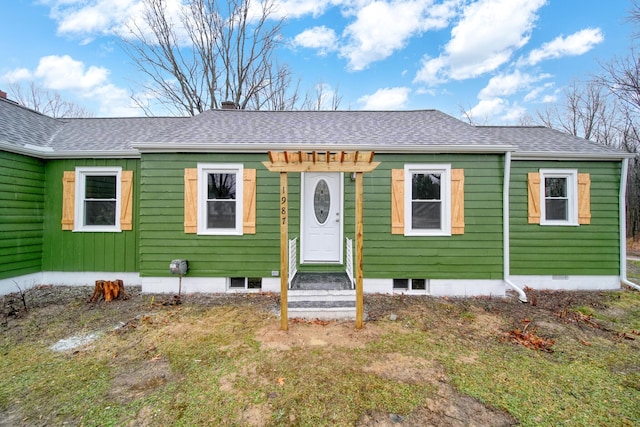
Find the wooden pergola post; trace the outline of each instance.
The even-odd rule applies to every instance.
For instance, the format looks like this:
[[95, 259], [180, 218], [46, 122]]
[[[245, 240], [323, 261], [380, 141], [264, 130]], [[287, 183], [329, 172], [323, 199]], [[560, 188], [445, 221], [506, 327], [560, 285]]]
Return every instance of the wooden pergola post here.
[[363, 301], [363, 176], [362, 172], [356, 172], [355, 202], [356, 248], [355, 274], [356, 284], [356, 329], [361, 329], [363, 325], [364, 302]]
[[355, 262], [356, 300], [356, 329], [363, 328], [363, 315], [364, 311], [363, 290], [363, 173], [374, 171], [381, 162], [373, 162], [374, 152], [349, 152], [339, 151], [335, 153], [328, 152], [315, 152], [307, 153], [300, 151], [289, 151], [277, 152], [269, 151], [269, 161], [262, 162], [270, 172], [280, 172], [280, 268], [281, 290], [281, 330], [288, 330], [288, 275], [289, 271], [288, 230], [288, 189], [287, 172], [307, 172], [356, 173], [356, 258]]
[[280, 286], [281, 290], [281, 330], [288, 331], [288, 242], [288, 179], [287, 172], [280, 172], [280, 274], [281, 282]]

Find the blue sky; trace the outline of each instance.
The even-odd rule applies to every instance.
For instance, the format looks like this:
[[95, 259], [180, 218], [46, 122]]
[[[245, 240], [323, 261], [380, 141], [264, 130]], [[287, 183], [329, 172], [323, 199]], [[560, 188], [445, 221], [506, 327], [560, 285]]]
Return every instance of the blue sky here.
[[[562, 91], [575, 80], [585, 80], [601, 72], [601, 64], [630, 51], [632, 28], [625, 19], [632, 2], [625, 0], [277, 0], [279, 13], [285, 18], [282, 33], [284, 43], [278, 51], [279, 60], [290, 65], [303, 91], [312, 90], [315, 84], [324, 83], [326, 93], [337, 90], [342, 99], [340, 109], [399, 110], [436, 109], [460, 118], [462, 109], [469, 111], [477, 122], [491, 124], [517, 124], [523, 115], [532, 114], [562, 100]], [[10, 83], [35, 83], [83, 106], [97, 116], [141, 116], [143, 112], [132, 107], [129, 94], [141, 78], [117, 43], [117, 31], [137, 16], [140, 0], [4, 0], [0, 6], [3, 24], [0, 28], [0, 89], [8, 92]], [[165, 0], [177, 6], [181, 0]]]

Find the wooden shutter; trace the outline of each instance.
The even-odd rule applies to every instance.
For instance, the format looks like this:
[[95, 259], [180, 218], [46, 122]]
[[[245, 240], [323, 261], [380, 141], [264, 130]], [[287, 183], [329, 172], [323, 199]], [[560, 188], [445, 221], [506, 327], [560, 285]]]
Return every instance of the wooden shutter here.
[[391, 192], [391, 234], [404, 234], [404, 202], [405, 204], [404, 195], [404, 169], [393, 169], [391, 177], [392, 181]]
[[464, 169], [451, 169], [451, 176], [451, 234], [464, 234], [464, 229], [465, 225], [464, 220]]
[[528, 222], [531, 224], [540, 224], [541, 217], [540, 200], [540, 173], [536, 172], [529, 172], [528, 175]]
[[63, 175], [63, 193], [62, 216], [62, 230], [73, 230], [74, 226], [75, 195], [75, 171], [65, 171]]
[[243, 184], [244, 182], [243, 191], [243, 234], [255, 234], [256, 232], [256, 169], [244, 169]]
[[121, 171], [121, 205], [120, 220], [121, 230], [132, 230], [132, 214], [133, 192], [133, 171]]
[[578, 173], [578, 224], [590, 224], [591, 220], [590, 205], [590, 173]]
[[184, 171], [184, 184], [185, 188], [184, 193], [184, 233], [197, 233], [197, 184], [198, 172], [197, 168], [186, 168]]

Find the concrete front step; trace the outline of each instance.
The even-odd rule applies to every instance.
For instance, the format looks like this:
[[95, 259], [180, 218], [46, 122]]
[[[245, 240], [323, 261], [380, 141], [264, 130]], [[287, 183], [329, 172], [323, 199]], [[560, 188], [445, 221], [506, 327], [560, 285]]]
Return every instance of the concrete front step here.
[[355, 291], [325, 290], [290, 290], [288, 293], [288, 318], [327, 319], [355, 319]]
[[291, 285], [291, 290], [351, 290], [352, 285], [346, 273], [341, 272], [337, 273], [304, 273], [298, 272], [293, 279]]

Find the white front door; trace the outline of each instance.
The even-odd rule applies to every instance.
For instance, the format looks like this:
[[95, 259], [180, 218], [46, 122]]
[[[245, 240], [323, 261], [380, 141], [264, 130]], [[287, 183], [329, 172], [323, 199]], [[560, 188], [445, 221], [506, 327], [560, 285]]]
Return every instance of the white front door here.
[[343, 173], [338, 173], [311, 172], [302, 174], [301, 215], [301, 263], [342, 263], [342, 242], [343, 228], [342, 207]]

